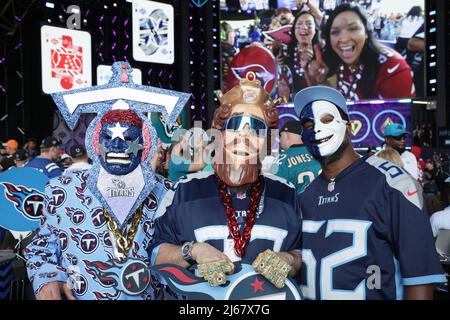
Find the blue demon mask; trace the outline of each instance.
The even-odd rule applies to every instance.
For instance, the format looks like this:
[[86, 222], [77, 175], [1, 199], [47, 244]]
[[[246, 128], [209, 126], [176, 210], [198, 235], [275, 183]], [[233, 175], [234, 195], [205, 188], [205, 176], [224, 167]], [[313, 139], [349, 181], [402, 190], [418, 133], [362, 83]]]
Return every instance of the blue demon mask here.
[[[116, 175], [124, 175], [133, 171], [141, 163], [143, 144], [142, 124], [136, 116], [131, 122], [119, 121], [106, 121], [102, 123], [101, 130], [99, 136], [99, 157], [101, 166], [109, 173]], [[104, 117], [115, 118], [108, 115], [114, 114], [114, 111]], [[124, 114], [123, 110], [116, 113], [116, 118], [120, 113]]]

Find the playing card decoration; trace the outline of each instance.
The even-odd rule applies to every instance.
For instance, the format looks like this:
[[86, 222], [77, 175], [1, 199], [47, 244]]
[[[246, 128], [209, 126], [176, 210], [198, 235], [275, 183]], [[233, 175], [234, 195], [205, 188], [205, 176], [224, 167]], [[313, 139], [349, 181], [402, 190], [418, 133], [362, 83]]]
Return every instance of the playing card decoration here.
[[165, 64], [174, 64], [174, 8], [170, 5], [153, 1], [135, 0], [133, 3], [133, 10], [132, 14], [133, 24], [133, 57], [136, 61], [140, 61]]
[[41, 53], [42, 75], [42, 90], [46, 93], [51, 93], [88, 87], [92, 85], [91, 56], [91, 37], [88, 32], [55, 27], [51, 26], [43, 26], [41, 29]]

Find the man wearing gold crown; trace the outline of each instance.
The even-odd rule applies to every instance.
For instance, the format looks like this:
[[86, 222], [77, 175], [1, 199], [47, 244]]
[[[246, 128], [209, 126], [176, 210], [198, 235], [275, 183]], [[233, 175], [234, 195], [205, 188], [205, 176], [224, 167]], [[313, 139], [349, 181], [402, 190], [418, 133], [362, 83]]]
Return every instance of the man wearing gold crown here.
[[116, 62], [113, 66], [113, 76], [107, 85], [53, 94], [53, 98], [69, 126], [73, 129], [81, 113], [99, 113], [87, 130], [86, 145], [89, 156], [94, 162], [92, 169], [79, 171], [50, 180], [45, 191], [45, 211], [33, 242], [24, 250], [27, 261], [27, 271], [38, 299], [96, 299], [100, 300], [155, 299], [165, 298], [166, 290], [149, 271], [147, 249], [154, 231], [153, 221], [158, 205], [171, 184], [165, 179], [152, 173], [150, 162], [157, 145], [156, 132], [143, 114], [149, 112], [162, 112], [170, 120], [175, 120], [188, 98], [187, 94], [145, 86], [135, 85], [131, 78], [131, 67], [128, 63]]
[[295, 189], [284, 181], [272, 175], [262, 175], [260, 169], [261, 165], [260, 158], [264, 153], [270, 129], [277, 128], [278, 115], [275, 104], [251, 73], [242, 82], [220, 97], [221, 106], [215, 112], [212, 127], [218, 132], [215, 136], [216, 149], [213, 164], [214, 172], [192, 174], [180, 180], [173, 190], [169, 191], [158, 210], [154, 238], [150, 247], [152, 264], [172, 263], [185, 267], [198, 263], [198, 271], [210, 285], [217, 286], [226, 282], [226, 274], [234, 271], [234, 261], [250, 264], [277, 287], [282, 287], [287, 276], [293, 276], [298, 273], [301, 263], [301, 257], [297, 250], [300, 246], [301, 232], [301, 221], [297, 203]]

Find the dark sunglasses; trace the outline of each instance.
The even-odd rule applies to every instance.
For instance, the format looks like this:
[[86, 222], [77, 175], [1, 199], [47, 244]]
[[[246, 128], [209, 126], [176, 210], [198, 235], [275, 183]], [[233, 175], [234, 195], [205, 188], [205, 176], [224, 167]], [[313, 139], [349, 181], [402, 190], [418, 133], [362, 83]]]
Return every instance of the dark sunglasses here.
[[238, 131], [242, 131], [247, 124], [248, 128], [251, 134], [262, 136], [267, 136], [267, 125], [260, 119], [256, 117], [245, 115], [237, 115], [229, 118], [225, 125], [225, 130]]
[[405, 135], [402, 135], [398, 136], [393, 136], [394, 139], [398, 141], [405, 140], [406, 140], [406, 136]]

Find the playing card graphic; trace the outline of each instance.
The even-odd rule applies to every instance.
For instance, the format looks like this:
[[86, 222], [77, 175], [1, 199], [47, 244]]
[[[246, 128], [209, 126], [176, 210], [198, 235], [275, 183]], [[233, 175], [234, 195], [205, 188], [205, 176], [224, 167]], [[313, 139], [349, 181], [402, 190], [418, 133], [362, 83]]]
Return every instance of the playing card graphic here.
[[[108, 83], [112, 75], [111, 65], [98, 65], [97, 68], [97, 85], [103, 85]], [[141, 70], [136, 68], [132, 68], [132, 73], [133, 83], [141, 85], [142, 83], [142, 74]]]
[[42, 74], [42, 90], [46, 93], [50, 93], [87, 87], [92, 85], [91, 58], [91, 37], [88, 32], [55, 27], [51, 26], [43, 26], [41, 29], [41, 52]]
[[137, 0], [133, 2], [133, 10], [132, 14], [133, 24], [133, 58], [138, 61], [166, 64], [174, 64], [174, 10], [172, 6], [167, 4], [163, 4], [158, 2], [142, 0]]

